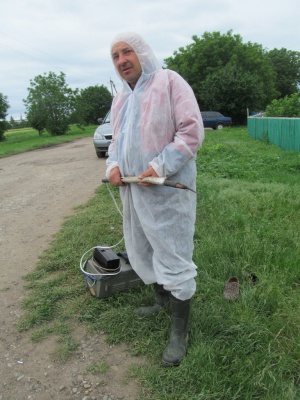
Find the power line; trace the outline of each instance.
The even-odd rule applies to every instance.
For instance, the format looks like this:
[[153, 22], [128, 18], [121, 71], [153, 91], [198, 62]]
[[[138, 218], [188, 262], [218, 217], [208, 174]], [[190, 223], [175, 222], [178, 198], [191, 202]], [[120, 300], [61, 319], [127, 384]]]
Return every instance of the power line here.
[[30, 47], [35, 50], [48, 56], [54, 58], [59, 61], [61, 62], [65, 62], [64, 61], [60, 59], [55, 56], [51, 55], [50, 54], [45, 52], [45, 51], [33, 46], [32, 45], [25, 42], [10, 35], [9, 35], [1, 30], [0, 29], [0, 33], [10, 38], [11, 38], [16, 41], [26, 45], [26, 46]]
[[1, 46], [19, 55], [21, 55], [29, 59], [31, 59], [37, 61], [38, 61], [49, 64], [49, 65], [59, 69], [61, 69], [62, 68], [57, 66], [57, 65], [47, 62], [49, 61], [42, 60], [42, 59], [31, 55], [27, 53], [25, 53], [19, 50], [5, 44], [0, 42], [0, 46]]
[[[35, 61], [43, 62], [45, 64], [49, 64], [49, 66], [55, 67], [61, 71], [63, 69], [62, 68], [55, 64], [44, 60], [38, 57], [32, 55], [28, 53], [15, 48], [6, 44], [0, 42], [0, 46], [1, 46], [9, 50], [14, 53]], [[11, 38], [16, 41], [21, 43], [33, 49], [38, 51], [43, 54], [55, 59], [65, 64], [65, 61], [62, 60], [50, 54], [31, 45], [8, 34], [4, 32], [0, 29], [1, 34]], [[102, 80], [106, 79], [103, 77], [98, 77], [98, 79]], [[111, 90], [113, 90], [111, 81], [111, 79], [109, 83], [111, 87]], [[117, 93], [117, 91], [114, 84], [113, 84], [115, 92]], [[81, 76], [85, 76], [85, 74], [80, 72]]]

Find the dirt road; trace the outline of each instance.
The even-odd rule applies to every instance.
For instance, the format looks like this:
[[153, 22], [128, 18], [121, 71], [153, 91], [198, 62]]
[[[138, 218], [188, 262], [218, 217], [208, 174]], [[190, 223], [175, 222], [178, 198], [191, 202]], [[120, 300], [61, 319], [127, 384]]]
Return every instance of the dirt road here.
[[[75, 206], [83, 204], [93, 196], [96, 188], [100, 185], [105, 169], [105, 160], [96, 157], [91, 138], [84, 138], [71, 143], [0, 159], [0, 193], [1, 215], [0, 238], [0, 290], [1, 312], [0, 341], [0, 400], [56, 400], [87, 399], [108, 400], [133, 400], [137, 398], [138, 384], [133, 381], [125, 383], [129, 366], [140, 361], [129, 356], [125, 347], [108, 346], [103, 335], [89, 336], [81, 326], [74, 327], [74, 336], [80, 343], [80, 348], [68, 362], [62, 365], [53, 359], [52, 354], [56, 344], [56, 338], [52, 337], [41, 343], [32, 343], [28, 333], [18, 333], [17, 325], [21, 312], [21, 301], [25, 294], [21, 277], [34, 269], [40, 254], [49, 246], [53, 234], [58, 231], [65, 217], [72, 214]], [[101, 361], [109, 366], [108, 372], [99, 377], [88, 372], [88, 366]]]

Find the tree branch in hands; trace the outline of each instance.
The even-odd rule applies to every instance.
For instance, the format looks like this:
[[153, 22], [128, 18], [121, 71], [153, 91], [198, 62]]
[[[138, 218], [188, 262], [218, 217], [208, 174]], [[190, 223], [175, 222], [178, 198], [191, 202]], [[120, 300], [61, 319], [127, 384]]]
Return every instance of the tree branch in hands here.
[[[157, 172], [156, 174], [155, 170], [151, 167], [138, 176], [139, 179], [143, 179], [147, 177], [158, 177]], [[138, 183], [139, 185], [147, 187], [150, 186], [154, 185], [150, 183]]]

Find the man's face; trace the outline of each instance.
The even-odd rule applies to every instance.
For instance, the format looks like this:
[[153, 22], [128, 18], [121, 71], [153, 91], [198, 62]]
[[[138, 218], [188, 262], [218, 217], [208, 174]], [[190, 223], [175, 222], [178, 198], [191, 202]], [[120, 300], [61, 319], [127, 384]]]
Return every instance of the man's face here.
[[112, 51], [112, 58], [115, 65], [121, 77], [128, 82], [132, 89], [134, 88], [142, 72], [142, 69], [140, 63], [136, 54], [130, 45], [124, 42], [118, 42], [113, 46]]

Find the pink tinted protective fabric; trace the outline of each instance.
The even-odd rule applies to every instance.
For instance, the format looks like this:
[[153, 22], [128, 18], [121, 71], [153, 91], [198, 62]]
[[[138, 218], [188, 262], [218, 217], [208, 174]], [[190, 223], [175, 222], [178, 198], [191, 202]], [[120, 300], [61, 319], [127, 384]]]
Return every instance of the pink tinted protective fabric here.
[[[195, 158], [204, 138], [204, 131], [200, 110], [192, 90], [185, 80], [174, 71], [162, 69], [148, 44], [139, 35], [129, 32], [115, 36], [112, 46], [118, 42], [128, 43], [137, 54], [143, 71], [133, 91], [123, 79], [123, 88], [114, 99], [111, 111], [111, 122], [113, 129], [113, 139], [109, 149], [109, 156], [107, 160], [107, 177], [114, 166], [119, 166], [122, 176], [138, 176], [151, 165], [159, 176], [166, 176], [170, 179], [196, 189], [196, 171]], [[132, 266], [145, 283], [159, 282], [179, 300], [185, 300], [191, 297], [195, 290], [196, 266], [192, 260], [194, 227], [196, 214], [196, 195], [189, 191], [158, 186], [144, 187], [134, 184], [119, 188], [123, 204], [123, 224], [126, 249]]]

